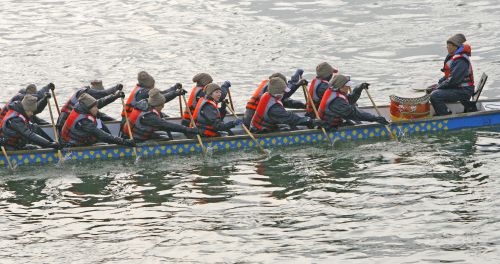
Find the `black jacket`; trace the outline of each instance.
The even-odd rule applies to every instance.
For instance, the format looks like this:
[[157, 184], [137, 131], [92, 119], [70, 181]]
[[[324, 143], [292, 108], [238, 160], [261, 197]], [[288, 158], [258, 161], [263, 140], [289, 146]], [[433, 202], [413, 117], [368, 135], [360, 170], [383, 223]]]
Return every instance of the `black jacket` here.
[[[28, 124], [24, 123], [21, 117], [14, 117], [8, 121], [2, 129], [2, 137], [7, 141], [12, 137], [19, 135], [22, 136], [22, 140], [18, 146], [9, 146], [15, 149], [21, 149], [27, 144], [33, 144], [38, 145], [44, 147], [49, 147], [51, 142], [36, 133], [36, 128], [33, 124], [29, 123]], [[9, 105], [9, 108], [21, 114], [26, 117], [26, 114], [22, 105], [20, 101], [15, 101]]]
[[[144, 115], [142, 121], [141, 119], [142, 124], [155, 128], [155, 130], [166, 131], [171, 131], [175, 132], [188, 133], [195, 130], [187, 127], [167, 121], [152, 112]], [[136, 104], [136, 109], [143, 111], [147, 111], [151, 110], [151, 106], [148, 103], [146, 99], [141, 101]]]
[[[235, 126], [234, 122], [230, 121], [225, 123], [223, 121], [223, 117], [219, 117], [218, 115], [219, 111], [210, 104], [206, 103], [200, 111], [200, 114], [202, 118], [199, 120], [203, 119], [203, 121], [207, 123], [207, 125], [214, 127], [217, 131], [227, 131]], [[201, 128], [203, 127], [200, 124]]]
[[331, 112], [344, 119], [344, 120], [361, 121], [368, 121], [372, 122], [377, 120], [377, 116], [371, 114], [363, 111], [359, 110], [355, 105], [360, 96], [363, 89], [359, 87], [354, 88], [352, 93], [347, 95], [349, 103], [345, 102], [342, 98], [339, 97], [335, 98], [331, 104], [327, 106]]

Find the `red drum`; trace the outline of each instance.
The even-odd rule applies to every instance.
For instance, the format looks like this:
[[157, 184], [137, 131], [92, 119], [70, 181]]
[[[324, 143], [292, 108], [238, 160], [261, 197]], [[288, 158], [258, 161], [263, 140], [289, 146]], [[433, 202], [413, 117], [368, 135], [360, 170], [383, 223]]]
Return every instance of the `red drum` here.
[[421, 97], [415, 98], [407, 98], [399, 97], [395, 95], [390, 96], [391, 101], [390, 110], [391, 118], [393, 121], [417, 119], [426, 118], [430, 116], [430, 105], [429, 101], [430, 97], [430, 93]]

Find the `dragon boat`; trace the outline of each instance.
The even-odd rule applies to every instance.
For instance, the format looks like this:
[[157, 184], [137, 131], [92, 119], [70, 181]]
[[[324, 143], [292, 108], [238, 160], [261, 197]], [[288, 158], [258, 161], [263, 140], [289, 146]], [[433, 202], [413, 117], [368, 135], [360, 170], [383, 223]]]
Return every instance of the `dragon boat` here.
[[[392, 105], [377, 107], [381, 115], [393, 121], [388, 127], [374, 123], [362, 123], [350, 126], [340, 126], [337, 131], [326, 132], [332, 142], [368, 139], [389, 139], [390, 133], [394, 135], [403, 134], [408, 135], [424, 133], [432, 133], [500, 125], [500, 99], [475, 101], [477, 111], [464, 114], [464, 106], [459, 103], [448, 104], [448, 108], [452, 111], [452, 115], [442, 116], [432, 116], [432, 108], [418, 107], [423, 103], [418, 100], [402, 98], [391, 96]], [[136, 147], [137, 155], [142, 157], [199, 154], [203, 151], [201, 146], [196, 139], [189, 139], [179, 133], [172, 133], [174, 140], [143, 142]], [[254, 134], [257, 141], [264, 148], [322, 142], [329, 142], [322, 130], [299, 127], [299, 130], [260, 134]], [[104, 144], [85, 147], [67, 148], [61, 151], [65, 160], [73, 161], [107, 159], [117, 159], [135, 156], [133, 148], [109, 144]], [[204, 147], [211, 149], [215, 152], [242, 149], [256, 149], [255, 142], [241, 129], [236, 128], [233, 135], [229, 136], [209, 138], [203, 138]], [[17, 166], [24, 165], [44, 164], [60, 162], [58, 153], [52, 149], [40, 149], [36, 150], [9, 151], [8, 155], [11, 162]], [[110, 122], [106, 124], [114, 136], [118, 135], [120, 122]], [[51, 126], [41, 127], [51, 137], [55, 137]], [[360, 107], [361, 110], [377, 114], [375, 107]], [[5, 155], [0, 155], [0, 165], [6, 167], [8, 163]], [[404, 114], [413, 116], [418, 115], [418, 118], [408, 119], [400, 118]], [[170, 118], [169, 121], [180, 123], [180, 118]], [[225, 120], [233, 120], [233, 116], [227, 116]], [[303, 115], [303, 111], [295, 110], [296, 113]], [[429, 100], [425, 95], [421, 100]], [[423, 109], [423, 114], [418, 110]], [[484, 81], [480, 86], [484, 86]]]

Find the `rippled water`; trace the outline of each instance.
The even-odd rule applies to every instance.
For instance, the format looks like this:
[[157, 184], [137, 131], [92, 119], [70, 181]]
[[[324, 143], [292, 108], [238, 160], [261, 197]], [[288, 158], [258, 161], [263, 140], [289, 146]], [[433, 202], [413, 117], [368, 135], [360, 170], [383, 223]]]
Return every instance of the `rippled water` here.
[[[256, 151], [228, 152], [204, 161], [198, 156], [142, 160], [136, 164], [129, 160], [28, 167], [21, 168], [13, 175], [4, 169], [0, 171], [0, 263], [160, 263], [164, 262], [249, 263], [333, 263], [498, 263], [500, 259], [500, 186], [497, 163], [500, 159], [500, 129], [490, 128], [426, 136], [413, 136], [398, 143], [370, 141], [337, 144], [333, 150], [322, 144], [273, 149], [270, 158], [260, 157]], [[95, 78], [102, 78], [108, 86], [120, 81], [130, 90], [137, 72], [142, 69], [152, 72], [161, 88], [179, 81], [189, 87], [191, 75], [206, 70], [219, 82], [232, 80], [233, 96], [240, 111], [257, 83], [275, 70], [290, 75], [298, 66], [306, 69], [306, 78], [311, 78], [318, 62], [329, 61], [357, 80], [372, 82], [371, 90], [378, 103], [387, 103], [391, 93], [417, 95], [409, 88], [420, 88], [438, 79], [447, 37], [457, 32], [465, 33], [473, 47], [473, 61], [476, 73], [487, 72], [490, 76], [484, 96], [494, 99], [500, 62], [498, 45], [500, 4], [496, 1], [336, 1], [113, 1], [0, 1], [0, 74], [3, 84], [0, 101], [8, 100], [13, 93], [31, 81], [41, 85], [53, 80], [60, 101], [64, 101], [76, 88]], [[178, 107], [175, 100], [166, 107], [172, 115], [176, 115]], [[116, 105], [104, 109], [117, 117], [119, 109]], [[369, 105], [367, 98], [362, 98], [359, 105]]]

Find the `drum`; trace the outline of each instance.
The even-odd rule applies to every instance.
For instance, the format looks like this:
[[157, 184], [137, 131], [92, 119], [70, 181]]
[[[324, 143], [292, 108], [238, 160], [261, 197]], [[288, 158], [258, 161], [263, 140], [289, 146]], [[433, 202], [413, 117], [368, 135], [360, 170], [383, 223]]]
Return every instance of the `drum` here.
[[394, 95], [390, 96], [391, 103], [390, 108], [391, 119], [394, 121], [426, 118], [430, 116], [430, 105], [429, 101], [430, 97], [430, 93], [421, 97], [415, 98], [405, 98]]

